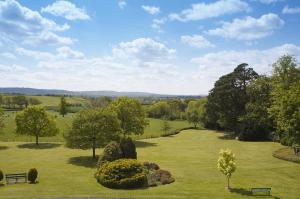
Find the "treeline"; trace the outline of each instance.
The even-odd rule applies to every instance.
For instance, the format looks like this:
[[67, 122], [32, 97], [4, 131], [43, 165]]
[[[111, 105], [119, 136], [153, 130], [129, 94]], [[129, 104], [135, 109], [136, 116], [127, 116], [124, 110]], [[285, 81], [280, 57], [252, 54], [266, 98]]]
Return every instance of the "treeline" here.
[[273, 71], [270, 76], [260, 75], [246, 64], [241, 64], [234, 69], [234, 71], [221, 77], [215, 82], [214, 87], [208, 94], [207, 101], [202, 107], [202, 111], [200, 115], [205, 126], [208, 128], [220, 129], [233, 132], [241, 140], [258, 140], [275, 139], [286, 145], [300, 144], [300, 70], [296, 63], [296, 61], [292, 56], [286, 55], [278, 59], [273, 65]]
[[0, 95], [0, 106], [6, 109], [21, 109], [25, 108], [29, 105], [36, 105], [41, 104], [41, 101], [35, 98], [29, 97], [27, 97], [23, 95], [14, 95], [12, 96]]

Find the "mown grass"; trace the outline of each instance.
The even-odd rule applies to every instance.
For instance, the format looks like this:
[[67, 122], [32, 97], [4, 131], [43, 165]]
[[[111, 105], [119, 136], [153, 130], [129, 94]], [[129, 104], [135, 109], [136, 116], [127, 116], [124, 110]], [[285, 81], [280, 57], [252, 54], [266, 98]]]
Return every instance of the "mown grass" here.
[[[143, 140], [137, 142], [138, 161], [152, 161], [158, 163], [162, 168], [170, 171], [176, 180], [173, 184], [145, 189], [129, 190], [112, 190], [99, 185], [93, 177], [95, 170], [95, 162], [90, 157], [92, 151], [66, 149], [63, 145], [54, 145], [38, 149], [23, 145], [27, 143], [0, 142], [3, 149], [0, 149], [0, 169], [7, 173], [23, 172], [33, 167], [37, 168], [39, 172], [39, 184], [26, 184], [8, 185], [0, 187], [0, 198], [25, 198], [48, 197], [84, 197], [133, 198], [144, 198], [179, 199], [183, 198], [208, 199], [226, 199], [257, 198], [249, 195], [248, 190], [252, 187], [272, 187], [272, 198], [279, 197], [285, 199], [300, 199], [300, 169], [299, 164], [277, 159], [272, 156], [273, 151], [281, 148], [280, 144], [269, 142], [242, 142], [235, 140], [226, 140], [217, 138], [223, 134], [207, 130], [187, 130], [175, 136]], [[231, 148], [237, 157], [237, 170], [232, 177], [233, 192], [229, 192], [225, 187], [226, 182], [225, 178], [216, 168], [218, 153], [221, 148]], [[98, 149], [97, 154], [101, 153], [102, 149]]]
[[[0, 133], [0, 141], [14, 141], [32, 142], [36, 139], [30, 136], [24, 135], [16, 135], [15, 132], [16, 127], [15, 124], [15, 118], [16, 112], [5, 112], [5, 126], [2, 133]], [[53, 137], [41, 137], [40, 140], [42, 142], [60, 142], [64, 141], [63, 134], [67, 132], [70, 129], [74, 115], [72, 112], [63, 117], [56, 112], [48, 112], [55, 116], [57, 125], [59, 129], [59, 134]], [[162, 128], [163, 120], [157, 119], [153, 119], [149, 118], [149, 125], [147, 126], [143, 135], [133, 136], [134, 139], [143, 139], [147, 138], [160, 137], [165, 133], [160, 129]], [[181, 128], [188, 127], [191, 125], [186, 121], [169, 121], [170, 127], [171, 127], [170, 131]]]

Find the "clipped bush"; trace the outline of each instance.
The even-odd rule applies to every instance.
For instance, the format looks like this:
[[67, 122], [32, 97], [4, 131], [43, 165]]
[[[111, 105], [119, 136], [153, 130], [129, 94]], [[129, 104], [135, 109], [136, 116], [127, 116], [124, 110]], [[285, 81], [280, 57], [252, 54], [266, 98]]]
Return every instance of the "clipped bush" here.
[[163, 185], [165, 184], [169, 184], [174, 182], [176, 180], [170, 175], [172, 174], [168, 171], [164, 170], [159, 169], [161, 170], [158, 170], [157, 172], [160, 177], [160, 181]]
[[149, 170], [157, 170], [161, 168], [155, 163], [149, 162], [148, 162], [144, 162], [143, 164], [146, 169]]
[[111, 142], [105, 146], [103, 153], [103, 155], [99, 157], [98, 163], [98, 167], [99, 167], [103, 164], [108, 161], [110, 162], [115, 160], [123, 158], [123, 154], [121, 149], [118, 143], [114, 141]]
[[2, 181], [4, 177], [4, 175], [1, 169], [0, 172], [0, 181]]
[[35, 183], [38, 175], [38, 173], [37, 169], [33, 168], [29, 170], [28, 175], [28, 181], [31, 183]]
[[145, 186], [147, 182], [146, 173], [142, 164], [138, 163], [136, 160], [130, 159], [120, 159], [112, 162], [108, 162], [103, 164], [98, 170], [95, 176], [97, 179], [99, 183], [108, 188], [123, 189], [137, 188]]
[[132, 159], [137, 159], [137, 156], [136, 147], [132, 139], [130, 138], [123, 138], [120, 142], [120, 147], [123, 153], [123, 158]]

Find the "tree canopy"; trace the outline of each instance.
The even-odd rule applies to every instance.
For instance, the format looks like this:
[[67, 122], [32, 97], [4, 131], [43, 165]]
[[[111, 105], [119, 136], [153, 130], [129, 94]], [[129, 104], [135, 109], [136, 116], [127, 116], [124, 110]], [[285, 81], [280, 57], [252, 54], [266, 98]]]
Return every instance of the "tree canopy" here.
[[30, 106], [25, 109], [17, 114], [15, 119], [16, 125], [16, 133], [19, 134], [24, 134], [34, 136], [36, 137], [36, 145], [38, 145], [39, 144], [38, 139], [39, 137], [54, 136], [58, 133], [58, 129], [56, 126], [53, 116], [52, 116], [46, 112], [46, 111], [43, 107], [37, 106]]
[[115, 113], [108, 110], [98, 109], [85, 109], [77, 113], [73, 121], [71, 130], [65, 135], [66, 142], [66, 146], [72, 148], [89, 149], [93, 149], [93, 157], [96, 157], [95, 153], [95, 149], [103, 146], [112, 140], [116, 140], [119, 138], [120, 128], [120, 123]]
[[126, 97], [121, 97], [119, 98], [118, 98], [109, 105], [108, 109], [116, 113], [118, 118], [120, 121], [121, 129], [122, 133], [124, 136], [128, 136], [132, 134], [140, 135], [144, 133], [144, 128], [148, 125], [148, 121], [146, 119], [146, 114], [141, 104], [137, 99], [133, 99]]

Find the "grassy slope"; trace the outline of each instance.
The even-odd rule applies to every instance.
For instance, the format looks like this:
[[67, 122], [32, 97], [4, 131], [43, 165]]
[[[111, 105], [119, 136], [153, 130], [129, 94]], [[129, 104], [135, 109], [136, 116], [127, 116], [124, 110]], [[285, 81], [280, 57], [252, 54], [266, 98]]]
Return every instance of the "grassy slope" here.
[[[272, 157], [272, 151], [282, 147], [278, 144], [269, 142], [241, 142], [234, 140], [225, 140], [217, 138], [223, 134], [205, 130], [200, 131], [192, 130], [187, 130], [173, 137], [166, 137], [144, 140], [138, 142], [138, 159], [141, 161], [153, 161], [157, 163], [164, 169], [170, 170], [177, 181], [173, 184], [146, 189], [132, 190], [114, 190], [105, 188], [98, 184], [93, 177], [94, 169], [89, 159], [91, 151], [76, 150], [66, 149], [61, 146], [49, 149], [34, 149], [18, 148], [17, 145], [22, 143], [0, 142], [0, 146], [6, 146], [9, 148], [0, 150], [0, 168], [6, 172], [22, 172], [27, 170], [32, 167], [36, 167], [39, 172], [39, 183], [34, 185], [28, 184], [24, 184], [12, 185], [0, 187], [0, 198], [21, 198], [67, 196], [125, 197], [144, 198], [171, 198], [224, 199], [256, 198], [252, 196], [243, 195], [248, 188], [255, 187], [272, 187], [272, 195], [286, 199], [295, 199], [300, 198], [300, 165], [295, 163], [285, 161]], [[225, 177], [216, 169], [216, 161], [220, 148], [231, 148], [236, 154], [238, 168], [232, 179], [232, 187], [236, 188], [237, 193], [230, 193], [224, 188], [225, 184]]]
[[[5, 127], [0, 135], [0, 141], [21, 141], [30, 142], [35, 140], [35, 138], [30, 136], [22, 135], [22, 136], [14, 134], [16, 126], [15, 125], [14, 118], [16, 113], [14, 112], [6, 112]], [[51, 114], [53, 114], [57, 117], [56, 119], [57, 125], [60, 129], [60, 133], [57, 135], [53, 137], [44, 137], [40, 138], [40, 141], [49, 142], [59, 142], [64, 141], [63, 137], [63, 133], [67, 132], [71, 125], [74, 114], [68, 114], [64, 117], [61, 116], [57, 113], [51, 112]], [[134, 136], [135, 139], [139, 139], [155, 137], [159, 137], [164, 133], [161, 129], [163, 121], [159, 119], [149, 119], [149, 126], [147, 126], [143, 135], [139, 136]], [[171, 130], [190, 126], [187, 121], [170, 121], [169, 123], [171, 127]]]

